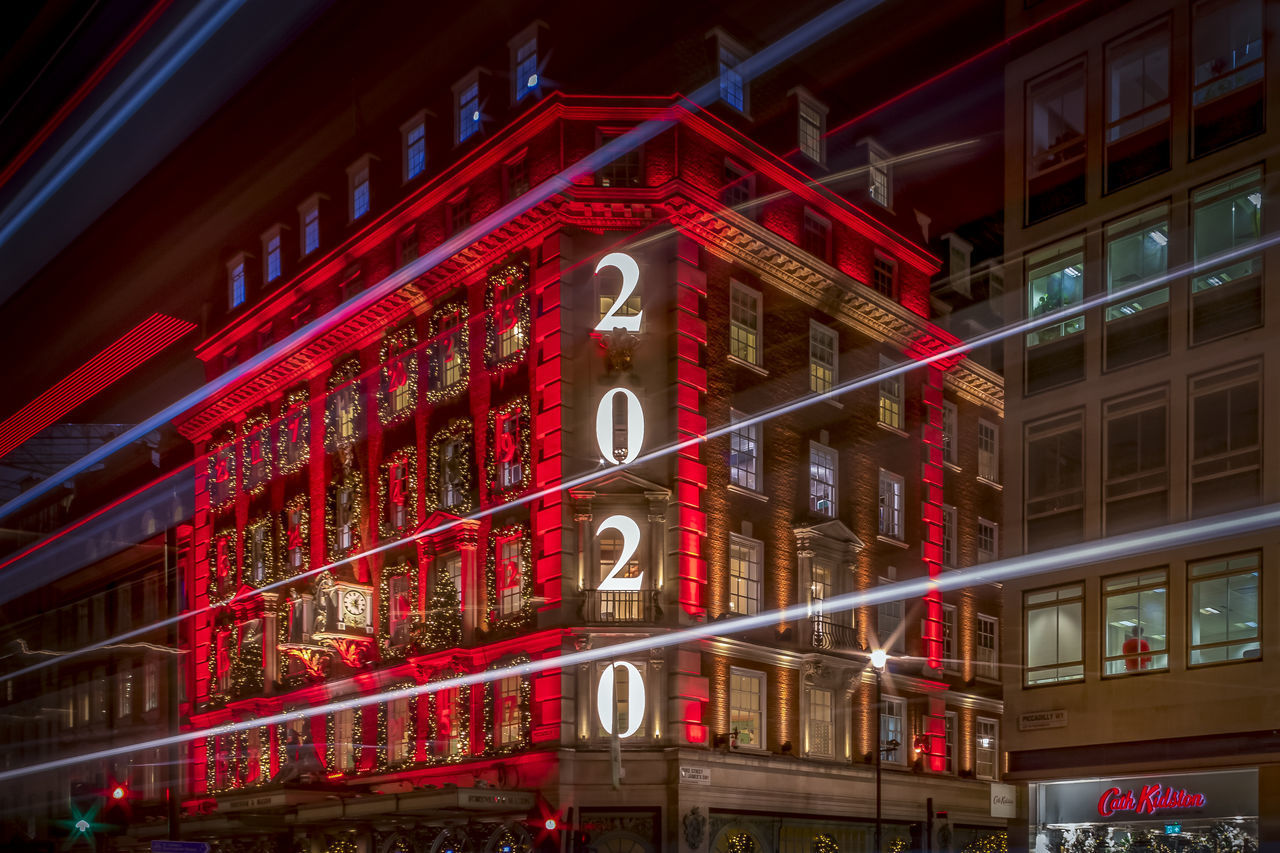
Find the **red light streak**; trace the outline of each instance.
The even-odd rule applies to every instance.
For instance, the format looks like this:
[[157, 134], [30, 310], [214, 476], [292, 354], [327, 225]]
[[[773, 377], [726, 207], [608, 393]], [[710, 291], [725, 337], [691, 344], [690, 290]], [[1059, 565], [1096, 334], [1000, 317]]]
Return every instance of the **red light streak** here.
[[156, 313], [132, 329], [0, 424], [0, 458], [4, 457], [33, 436], [142, 364], [194, 329], [195, 323]]

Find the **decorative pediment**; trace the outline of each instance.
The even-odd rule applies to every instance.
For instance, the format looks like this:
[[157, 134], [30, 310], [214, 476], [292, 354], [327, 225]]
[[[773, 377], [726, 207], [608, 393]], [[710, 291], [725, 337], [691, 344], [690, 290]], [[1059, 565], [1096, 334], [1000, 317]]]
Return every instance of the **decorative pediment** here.
[[629, 471], [613, 469], [605, 472], [588, 483], [568, 490], [571, 500], [588, 500], [618, 496], [629, 496], [633, 497], [644, 496], [651, 499], [669, 499], [671, 494], [669, 489], [638, 476]]
[[437, 510], [430, 513], [414, 530], [411, 538], [417, 541], [422, 549], [440, 551], [463, 547], [477, 547], [480, 522], [476, 519], [464, 518], [442, 510]]
[[865, 547], [865, 543], [849, 528], [841, 521], [834, 519], [817, 524], [794, 528], [793, 531], [801, 548], [807, 548], [824, 544], [829, 548], [837, 548], [855, 553]]

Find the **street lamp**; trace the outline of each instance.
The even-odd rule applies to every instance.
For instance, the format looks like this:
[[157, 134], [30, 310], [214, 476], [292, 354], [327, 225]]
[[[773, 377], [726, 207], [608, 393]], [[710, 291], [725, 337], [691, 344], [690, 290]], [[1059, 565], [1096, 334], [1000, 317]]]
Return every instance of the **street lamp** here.
[[882, 676], [889, 657], [884, 649], [874, 649], [869, 657], [875, 673], [876, 692], [875, 699], [875, 757], [874, 761], [875, 775], [875, 804], [874, 849], [875, 853], [882, 853], [882, 818], [881, 773], [882, 753], [886, 747], [897, 748], [896, 740], [885, 744], [880, 743], [882, 688]]

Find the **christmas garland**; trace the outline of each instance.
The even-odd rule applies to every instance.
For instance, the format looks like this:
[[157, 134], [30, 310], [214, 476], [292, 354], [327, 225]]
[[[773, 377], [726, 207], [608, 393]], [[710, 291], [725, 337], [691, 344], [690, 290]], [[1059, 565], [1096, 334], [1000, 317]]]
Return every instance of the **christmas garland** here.
[[[329, 773], [348, 773], [347, 769], [336, 767], [336, 716], [338, 712], [331, 712], [326, 715], [326, 753], [325, 766]], [[351, 709], [352, 719], [351, 737], [352, 743], [352, 769], [350, 773], [359, 772], [361, 755], [357, 748], [362, 744], [363, 735], [362, 708]]]
[[[279, 429], [278, 445], [279, 455], [278, 469], [283, 474], [289, 474], [304, 468], [309, 460], [309, 418], [308, 395], [306, 389], [299, 389], [289, 394], [285, 399]], [[296, 444], [297, 456], [290, 461], [290, 446]]]
[[[248, 523], [245, 527], [241, 563], [245, 572], [243, 583], [256, 588], [267, 585], [277, 579], [277, 568], [275, 563], [273, 519], [269, 516], [263, 516]], [[262, 540], [263, 553], [262, 558], [264, 569], [262, 579], [253, 579], [253, 553], [255, 534], [259, 528], [267, 528], [267, 533]]]
[[[490, 533], [486, 559], [486, 589], [489, 608], [488, 612], [490, 631], [512, 635], [533, 626], [535, 620], [531, 539], [527, 525], [513, 524], [494, 530]], [[514, 613], [502, 615], [497, 579], [498, 571], [498, 551], [502, 542], [513, 538], [519, 538], [520, 608]]]
[[[220, 509], [233, 501], [236, 493], [236, 455], [234, 443], [225, 443], [215, 449], [211, 449], [207, 457], [207, 480], [206, 484], [211, 508]], [[215, 484], [221, 486], [216, 494], [214, 488]]]
[[[364, 485], [363, 476], [356, 468], [350, 468], [331, 483], [327, 491], [325, 521], [327, 552], [330, 562], [336, 562], [351, 554], [356, 553], [361, 549], [359, 526], [363, 516], [364, 502]], [[351, 530], [350, 544], [346, 549], [340, 548], [338, 539], [337, 508], [338, 494], [345, 488], [351, 491], [352, 499], [349, 523]]]
[[[272, 454], [269, 433], [269, 421], [265, 413], [260, 413], [247, 418], [243, 425], [244, 434], [241, 467], [244, 492], [251, 496], [256, 496], [264, 490], [272, 477]], [[255, 469], [254, 452], [255, 446], [260, 455], [261, 469], [257, 475], [253, 474]]]
[[[410, 445], [390, 453], [381, 466], [378, 499], [379, 536], [386, 541], [398, 539], [417, 525], [417, 475], [418, 463], [416, 446]], [[391, 499], [391, 469], [399, 463], [407, 464], [407, 473], [404, 479], [404, 492], [402, 498], [405, 509], [405, 520], [404, 527], [398, 529], [392, 527], [390, 515]]]
[[229, 672], [236, 656], [232, 648], [232, 643], [235, 627], [229, 615], [224, 613], [216, 619], [212, 628], [212, 635], [213, 641], [207, 655], [207, 667], [209, 679], [209, 702], [213, 704], [224, 704], [232, 698], [231, 686], [225, 691], [221, 688], [218, 671], [219, 645], [219, 638], [224, 633], [228, 635], [227, 644], [228, 664]]
[[[377, 769], [382, 772], [398, 770], [416, 763], [415, 749], [417, 740], [417, 715], [418, 711], [417, 696], [407, 696], [408, 708], [404, 722], [408, 745], [406, 753], [400, 760], [393, 762], [389, 759], [391, 744], [389, 733], [389, 718], [391, 701], [378, 704], [377, 729], [377, 743], [379, 747], [377, 755]], [[409, 680], [395, 685], [392, 689], [396, 689], [411, 686], [415, 683]]]
[[[526, 258], [520, 258], [502, 265], [488, 275], [486, 290], [486, 362], [491, 370], [500, 370], [518, 363], [526, 357], [530, 335], [530, 298], [528, 292], [530, 265]], [[499, 321], [505, 322], [508, 313], [513, 313], [517, 337], [522, 343], [510, 354], [503, 356], [499, 354]], [[497, 302], [499, 289], [503, 291], [503, 302]]]
[[288, 629], [292, 606], [292, 599], [286, 597], [281, 600], [277, 619], [277, 654], [278, 682], [289, 690], [305, 684], [307, 678], [305, 670], [301, 672], [290, 674], [292, 659], [286, 652], [284, 647], [289, 641]]
[[[379, 647], [381, 659], [386, 661], [404, 658], [410, 651], [412, 644], [411, 640], [418, 632], [421, 621], [417, 615], [419, 596], [419, 577], [416, 567], [407, 559], [394, 565], [384, 566], [381, 572], [379, 587]], [[407, 577], [411, 608], [407, 619], [410, 642], [392, 644], [390, 630], [390, 581], [396, 577]]]
[[[387, 334], [381, 348], [380, 357], [381, 367], [377, 393], [379, 420], [384, 426], [409, 416], [414, 411], [418, 392], [418, 376], [417, 335], [411, 324]], [[393, 388], [407, 387], [408, 404], [399, 410], [393, 408], [395, 393]]]
[[839, 845], [829, 834], [822, 834], [814, 837], [811, 846], [812, 853], [839, 853]]
[[[519, 677], [518, 712], [520, 717], [519, 734], [515, 742], [495, 744], [496, 735], [503, 722], [497, 718], [496, 695], [500, 681], [490, 681], [483, 685], [483, 707], [485, 724], [484, 756], [498, 756], [520, 752], [529, 749], [531, 742], [532, 716], [532, 682], [528, 675], [522, 674]], [[509, 659], [490, 665], [489, 670], [495, 670], [510, 666], [518, 666], [532, 662], [529, 655], [522, 653]]]
[[[459, 395], [467, 388], [469, 375], [469, 339], [468, 310], [464, 300], [442, 305], [432, 314], [428, 326], [429, 339], [431, 343], [428, 361], [429, 385], [426, 396], [430, 403], [439, 403]], [[445, 357], [450, 347], [457, 361], [458, 377], [454, 382], [446, 385], [444, 373]], [[445, 332], [444, 321], [451, 317], [457, 317], [456, 324], [448, 327], [448, 338], [442, 339]], [[457, 340], [450, 340], [456, 331]]]
[[[280, 527], [282, 539], [279, 578], [305, 573], [310, 568], [310, 514], [308, 508], [308, 496], [304, 493], [294, 496], [286, 501], [281, 512], [281, 520]], [[301, 559], [300, 563], [296, 568], [290, 564], [290, 533], [289, 516], [295, 512], [298, 514], [297, 537]]]
[[[243, 624], [237, 633], [235, 650], [231, 658], [231, 695], [236, 698], [243, 698], [251, 694], [260, 692], [264, 685], [264, 660], [266, 640], [265, 631], [260, 631], [260, 645], [256, 650], [251, 647], [246, 649], [243, 640]], [[258, 620], [263, 623], [262, 627], [265, 629], [265, 620]]]
[[457, 446], [456, 465], [463, 474], [464, 479], [468, 478], [472, 465], [472, 424], [469, 418], [456, 418], [432, 437], [429, 449], [428, 491], [426, 498], [428, 512], [439, 510], [462, 516], [472, 511], [474, 498], [469, 483], [465, 481], [460, 491], [460, 499], [452, 505], [443, 505], [443, 454], [446, 444], [455, 439], [462, 439]]
[[[487, 466], [488, 492], [492, 502], [502, 502], [512, 499], [525, 490], [531, 482], [530, 451], [530, 410], [528, 396], [520, 396], [499, 407], [490, 410], [488, 415], [487, 438]], [[521, 471], [521, 478], [518, 483], [505, 487], [500, 483], [499, 472], [498, 424], [513, 416], [516, 418], [517, 439], [514, 454]]]
[[[455, 714], [452, 719], [452, 732], [456, 731], [461, 751], [442, 754], [438, 751], [448, 747], [441, 745], [448, 742], [441, 731], [438, 710], [440, 691], [427, 694], [427, 709], [429, 738], [431, 745], [431, 763], [459, 763], [469, 757], [470, 711], [471, 687], [467, 684], [444, 692], [452, 694], [456, 691]], [[463, 674], [460, 670], [449, 668], [437, 673], [429, 682], [437, 682], [457, 677]]]
[[[361, 416], [362, 412], [362, 400], [359, 377], [360, 367], [358, 357], [352, 357], [336, 367], [328, 382], [329, 389], [326, 401], [325, 446], [331, 450], [337, 450], [345, 446], [354, 444], [360, 439], [362, 432]], [[342, 420], [340, 406], [345, 401], [350, 401], [352, 430], [350, 435], [345, 437], [339, 435], [338, 424]]]
[[[208, 598], [211, 605], [220, 605], [230, 601], [237, 589], [237, 551], [236, 544], [237, 534], [235, 528], [224, 528], [215, 532], [209, 543], [209, 578], [207, 588]], [[219, 553], [225, 558], [225, 565], [220, 565]]]

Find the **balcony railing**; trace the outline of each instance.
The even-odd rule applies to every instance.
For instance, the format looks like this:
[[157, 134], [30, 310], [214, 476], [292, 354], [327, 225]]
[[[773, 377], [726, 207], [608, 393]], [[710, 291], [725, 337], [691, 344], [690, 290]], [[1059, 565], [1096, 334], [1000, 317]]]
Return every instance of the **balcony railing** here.
[[611, 590], [607, 591], [595, 590], [585, 590], [582, 616], [587, 623], [631, 623], [654, 622], [661, 612], [656, 602], [657, 592], [649, 590], [625, 591]]
[[847, 650], [860, 648], [854, 628], [849, 625], [839, 623], [828, 617], [818, 617], [810, 620], [811, 630], [811, 642], [814, 648], [829, 650]]

